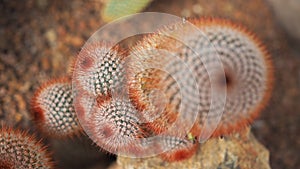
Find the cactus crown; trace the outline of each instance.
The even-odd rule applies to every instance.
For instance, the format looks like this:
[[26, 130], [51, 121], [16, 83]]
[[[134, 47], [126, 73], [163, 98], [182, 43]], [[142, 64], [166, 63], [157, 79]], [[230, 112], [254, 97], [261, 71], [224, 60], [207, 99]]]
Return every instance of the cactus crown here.
[[70, 79], [66, 77], [63, 78], [53, 79], [43, 84], [37, 91], [32, 101], [32, 110], [33, 116], [39, 127], [42, 131], [51, 136], [55, 136], [62, 137], [78, 133], [81, 129], [77, 119], [73, 103], [72, 87]]
[[33, 137], [24, 132], [18, 130], [14, 130], [9, 128], [2, 128], [0, 131], [0, 166], [4, 168], [40, 168], [49, 169], [53, 168], [52, 162], [50, 161], [49, 156], [44, 146], [42, 146], [40, 142], [36, 141]]

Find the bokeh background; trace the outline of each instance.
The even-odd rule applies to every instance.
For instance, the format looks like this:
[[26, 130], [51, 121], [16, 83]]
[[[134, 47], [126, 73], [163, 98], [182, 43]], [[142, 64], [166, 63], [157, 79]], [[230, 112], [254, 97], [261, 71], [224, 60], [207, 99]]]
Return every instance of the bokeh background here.
[[[68, 68], [71, 61], [78, 53], [83, 45], [94, 32], [105, 24], [101, 13], [106, 0], [92, 0], [86, 1], [76, 0], [72, 1], [64, 0], [30, 0], [24, 1], [0, 0], [0, 123], [6, 125], [27, 130], [41, 138], [52, 152], [57, 166], [61, 168], [82, 168], [97, 169], [107, 168], [116, 158], [102, 151], [97, 147], [85, 136], [62, 140], [45, 137], [37, 132], [30, 117], [30, 101], [34, 91], [41, 83], [51, 78], [65, 75], [70, 71]], [[168, 13], [183, 17], [215, 16], [230, 19], [243, 24], [256, 33], [263, 41], [268, 48], [273, 58], [275, 70], [275, 86], [270, 104], [252, 126], [252, 130], [259, 141], [270, 150], [270, 164], [273, 169], [295, 169], [300, 168], [300, 35], [300, 3], [296, 0], [281, 1], [277, 0], [253, 0], [249, 1], [239, 0], [154, 0], [143, 10]], [[125, 26], [119, 29], [131, 29]], [[150, 24], [145, 21], [145, 25]]]

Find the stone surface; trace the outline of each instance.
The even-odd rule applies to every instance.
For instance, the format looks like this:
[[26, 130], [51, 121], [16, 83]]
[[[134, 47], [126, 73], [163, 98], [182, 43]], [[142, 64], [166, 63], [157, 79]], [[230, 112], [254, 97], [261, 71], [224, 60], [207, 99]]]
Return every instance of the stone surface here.
[[110, 169], [145, 169], [143, 168], [152, 169], [161, 169], [165, 168], [172, 169], [184, 168], [211, 169], [270, 169], [269, 162], [269, 152], [263, 145], [258, 142], [251, 132], [249, 128], [240, 133], [234, 134], [221, 138], [213, 138], [202, 144], [200, 146], [196, 155], [189, 159], [179, 162], [175, 162], [171, 163], [165, 162], [158, 157], [154, 157], [141, 159], [134, 159], [123, 157], [118, 157], [117, 164], [118, 165], [114, 164]]

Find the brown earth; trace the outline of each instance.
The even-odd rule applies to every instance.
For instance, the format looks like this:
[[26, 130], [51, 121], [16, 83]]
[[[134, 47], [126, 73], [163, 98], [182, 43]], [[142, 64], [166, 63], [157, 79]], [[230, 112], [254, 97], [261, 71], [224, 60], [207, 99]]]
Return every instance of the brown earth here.
[[[97, 29], [104, 25], [100, 15], [102, 4], [100, 0], [93, 0], [85, 2], [78, 0], [73, 1], [59, 0], [38, 0], [18, 1], [2, 0], [0, 6], [0, 123], [12, 126], [31, 130], [31, 132], [35, 132], [29, 113], [31, 98], [35, 89], [43, 82], [50, 78], [67, 74], [69, 62], [78, 53], [85, 42]], [[164, 12], [186, 17], [207, 16], [215, 16], [231, 19], [242, 23], [255, 32], [264, 41], [270, 52], [274, 61], [275, 73], [275, 87], [270, 104], [262, 113], [260, 118], [253, 125], [253, 131], [258, 140], [270, 150], [270, 161], [272, 169], [293, 168], [300, 168], [300, 118], [299, 114], [300, 106], [300, 44], [294, 41], [283, 30], [274, 16], [271, 7], [263, 0], [246, 1], [242, 0], [191, 0], [187, 1], [177, 0], [155, 0], [144, 11], [151, 11]], [[99, 162], [102, 169], [107, 165], [107, 161], [114, 161], [112, 156], [106, 157], [85, 138], [75, 139], [70, 141], [62, 140], [43, 139], [50, 144], [49, 148], [53, 148], [55, 158], [60, 168], [82, 168]], [[84, 159], [82, 153], [89, 154]], [[123, 27], [119, 29], [129, 29]]]

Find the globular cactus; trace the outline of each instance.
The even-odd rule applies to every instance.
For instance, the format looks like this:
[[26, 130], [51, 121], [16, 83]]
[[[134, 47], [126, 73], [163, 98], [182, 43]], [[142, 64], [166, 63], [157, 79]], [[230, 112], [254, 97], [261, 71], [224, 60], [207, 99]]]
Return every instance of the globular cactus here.
[[119, 46], [113, 46], [108, 43], [103, 43], [98, 42], [96, 43], [86, 44], [80, 52], [76, 59], [74, 67], [73, 76], [73, 82], [77, 94], [79, 94], [74, 97], [80, 97], [81, 92], [86, 92], [96, 97], [105, 97], [113, 92], [117, 92], [121, 86], [124, 82], [124, 76], [125, 70], [123, 63], [123, 59], [126, 57], [125, 52], [122, 51]]
[[[217, 71], [211, 79], [210, 82], [203, 80], [209, 78], [208, 74], [202, 74], [206, 70], [197, 69], [197, 66], [193, 67], [199, 75], [201, 71], [202, 75], [199, 79], [199, 86], [204, 86], [199, 88], [199, 92], [203, 94], [201, 99], [204, 100], [208, 97], [207, 104], [212, 96], [204, 94], [209, 92], [209, 87], [213, 84], [222, 90], [226, 90], [226, 100], [222, 117], [220, 122], [213, 134], [213, 136], [220, 136], [239, 131], [249, 125], [258, 116], [269, 101], [273, 84], [273, 68], [271, 58], [262, 42], [251, 32], [244, 27], [227, 20], [221, 19], [215, 19], [209, 18], [207, 19], [195, 19], [190, 21], [199, 28], [215, 49], [219, 57], [223, 67], [224, 78], [220, 77]], [[203, 55], [204, 60], [215, 56], [211, 51], [208, 45], [197, 43], [197, 36], [190, 32], [187, 38], [192, 45], [199, 53]], [[199, 120], [202, 125], [206, 119], [210, 123], [214, 122], [214, 116], [218, 112], [211, 111], [209, 115], [208, 114], [207, 108], [201, 108], [199, 115]], [[200, 48], [196, 46], [200, 44]]]
[[36, 92], [32, 100], [31, 106], [32, 108], [32, 114], [35, 121], [37, 125], [41, 130], [41, 131], [50, 136], [59, 137], [73, 136], [81, 132], [82, 130], [77, 118], [73, 103], [72, 84], [69, 77], [62, 77], [64, 78], [53, 79], [41, 85], [39, 89]]
[[110, 152], [121, 155], [134, 155], [142, 151], [136, 147], [139, 147], [134, 145], [137, 144], [137, 139], [146, 137], [147, 133], [142, 129], [141, 123], [141, 119], [139, 118], [139, 114], [135, 108], [129, 100], [118, 98], [111, 98], [104, 101], [101, 105], [95, 104], [95, 107], [93, 108], [91, 117], [88, 121], [88, 125], [87, 130], [90, 131], [89, 136], [95, 141], [97, 145]]
[[44, 169], [53, 169], [53, 164], [50, 159], [45, 147], [38, 141], [35, 140], [33, 136], [29, 135], [25, 132], [20, 131], [9, 128], [2, 128], [0, 131], [0, 168], [3, 169], [26, 169], [35, 169], [39, 168]]
[[4, 157], [0, 157], [0, 168], [3, 169], [15, 169], [17, 167], [13, 158], [9, 158], [8, 156], [2, 156]]
[[[152, 68], [140, 71], [135, 69], [135, 61], [133, 61], [130, 66], [131, 67], [128, 80], [129, 86], [129, 94], [130, 98], [134, 103], [136, 107], [140, 112], [145, 120], [145, 125], [153, 130], [153, 132], [157, 134], [161, 133], [165, 131], [175, 122], [178, 117], [178, 110], [176, 110], [178, 103], [175, 102], [176, 98], [171, 99], [171, 95], [174, 90], [169, 92], [160, 92], [163, 91], [167, 91], [163, 89], [168, 88], [168, 84], [161, 80], [162, 76], [167, 76], [166, 72], [160, 71], [162, 70], [157, 70]], [[171, 76], [170, 79], [174, 80]], [[179, 86], [176, 86], [177, 90]], [[155, 91], [159, 88], [160, 90]]]
[[[116, 116], [124, 117], [134, 117], [135, 110], [127, 110], [129, 102], [127, 103], [122, 103], [122, 108], [116, 106], [122, 102], [110, 103], [111, 100], [114, 100], [113, 96], [119, 95], [120, 96], [125, 93], [126, 85], [126, 72], [125, 64], [126, 52], [122, 50], [119, 46], [114, 46], [108, 43], [102, 42], [87, 43], [80, 52], [77, 57], [74, 65], [72, 81], [73, 83], [74, 106], [80, 122], [86, 133], [91, 137], [93, 141], [104, 149], [116, 153], [119, 151], [124, 152], [120, 149], [125, 146], [125, 144], [129, 145], [129, 143], [120, 143], [134, 136], [126, 136], [122, 137], [122, 133], [126, 135], [125, 131], [117, 131], [123, 129], [122, 126], [128, 124], [128, 125], [132, 124], [131, 128], [126, 131], [126, 132], [138, 130], [136, 122], [125, 120], [130, 120], [130, 118], [123, 119], [124, 124], [116, 124], [113, 118]], [[124, 113], [123, 111], [130, 111]], [[103, 110], [105, 107], [107, 110]]]
[[172, 162], [185, 160], [193, 156], [196, 152], [199, 146], [199, 143], [195, 140], [190, 140], [186, 138], [182, 138], [173, 136], [166, 136], [161, 138], [161, 140], [165, 146], [164, 148], [169, 150], [168, 151], [161, 154], [160, 155], [165, 161]]
[[[179, 127], [178, 130], [174, 130], [159, 136], [161, 139], [160, 146], [163, 150], [167, 150], [160, 154], [160, 155], [163, 160], [170, 162], [180, 161], [188, 159], [194, 155], [197, 152], [199, 145], [197, 138], [199, 135], [199, 125], [197, 122], [192, 128], [185, 132], [183, 131], [178, 131], [183, 129], [181, 128], [183, 127]], [[184, 125], [188, 122], [183, 122], [182, 125]], [[182, 133], [186, 133], [183, 136]]]
[[[151, 73], [140, 73], [147, 76], [142, 77], [142, 81], [136, 73], [129, 75], [130, 90], [131, 98], [137, 102], [138, 106], [147, 109], [152, 109], [152, 105], [150, 101], [146, 99], [151, 90], [155, 89], [160, 91], [165, 97], [169, 112], [165, 113], [178, 115], [180, 108], [189, 108], [198, 106], [198, 120], [201, 132], [208, 135], [213, 125], [217, 123], [217, 128], [210, 134], [217, 136], [228, 134], [240, 130], [251, 123], [259, 114], [269, 100], [273, 81], [273, 69], [270, 56], [268, 54], [262, 42], [252, 33], [242, 26], [223, 19], [203, 18], [205, 19], [189, 19], [188, 22], [181, 22], [165, 28], [145, 38], [130, 50], [131, 61], [133, 73], [136, 69], [140, 70], [154, 63], [159, 63], [159, 68], [167, 71], [168, 73], [156, 70]], [[212, 90], [220, 93], [223, 91], [227, 93], [225, 102], [212, 102]], [[161, 130], [161, 126], [169, 126], [173, 123], [163, 122], [159, 125], [151, 125], [156, 130]], [[219, 123], [218, 118], [223, 109], [222, 103], [225, 104], [223, 114]], [[165, 54], [156, 52], [163, 49], [169, 52]], [[186, 23], [191, 23], [199, 29], [190, 26]], [[197, 89], [193, 83], [193, 77], [198, 87]], [[221, 63], [218, 65], [216, 61], [218, 58]], [[184, 64], [175, 60], [179, 58]], [[178, 84], [187, 88], [183, 90]], [[192, 72], [192, 76], [188, 75], [188, 71]], [[182, 102], [185, 98], [189, 102]], [[174, 40], [174, 38], [177, 38], [183, 41]], [[188, 70], [183, 66], [187, 64]], [[186, 92], [183, 96], [181, 91]], [[208, 69], [213, 73], [209, 74]], [[210, 110], [211, 106], [215, 108]], [[215, 68], [219, 65], [219, 69]], [[199, 93], [198, 97], [195, 93]], [[141, 85], [141, 83], [148, 85]]]

